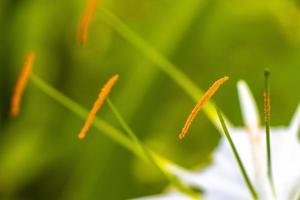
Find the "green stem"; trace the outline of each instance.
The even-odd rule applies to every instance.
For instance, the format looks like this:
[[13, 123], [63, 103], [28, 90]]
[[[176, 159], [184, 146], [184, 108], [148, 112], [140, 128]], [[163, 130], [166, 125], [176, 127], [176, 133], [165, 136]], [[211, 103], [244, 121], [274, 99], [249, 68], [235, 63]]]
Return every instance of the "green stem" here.
[[[166, 58], [157, 51], [149, 44], [142, 38], [136, 33], [132, 30], [116, 16], [111, 12], [105, 8], [101, 7], [102, 15], [103, 20], [113, 28], [123, 37], [130, 43], [138, 49], [154, 63], [155, 63], [157, 67], [163, 71], [179, 85], [193, 100], [198, 101], [199, 97], [204, 93], [198, 88], [196, 84], [192, 81], [180, 70]], [[214, 111], [214, 103], [208, 102], [204, 108], [203, 107], [204, 111], [213, 124], [220, 130], [221, 130], [218, 123], [217, 117]]]
[[269, 96], [269, 82], [268, 84], [269, 72], [267, 71], [265, 71], [265, 118], [266, 136], [266, 144], [267, 158], [268, 174], [270, 178], [272, 174], [271, 165], [271, 153], [270, 136], [270, 112], [267, 107], [271, 108], [270, 107]]
[[226, 137], [234, 154], [235, 158], [237, 162], [243, 177], [250, 192], [254, 200], [258, 200], [258, 195], [253, 185], [250, 180], [243, 164], [240, 157], [238, 152], [232, 139], [226, 125], [222, 115], [218, 108], [216, 108], [218, 117], [219, 117], [220, 122]]
[[150, 150], [144, 145], [141, 142], [133, 131], [125, 121], [122, 116], [112, 102], [108, 99], [107, 100], [108, 104], [113, 113], [125, 131], [129, 136], [136, 144], [144, 154], [144, 155], [147, 159], [149, 163], [153, 164], [153, 166], [157, 168], [167, 179], [170, 183], [180, 191], [191, 197], [192, 199], [196, 199], [199, 198], [199, 194], [197, 194], [189, 188], [182, 184], [174, 175], [170, 173], [168, 169], [166, 169], [165, 165], [155, 159]]
[[264, 99], [265, 107], [265, 114], [266, 140], [266, 145], [267, 163], [267, 171], [268, 177], [272, 190], [273, 193], [276, 197], [276, 193], [273, 180], [272, 165], [271, 150], [271, 146], [270, 127], [270, 96], [269, 77], [270, 73], [268, 69], [265, 69], [264, 78], [265, 76], [265, 90]]

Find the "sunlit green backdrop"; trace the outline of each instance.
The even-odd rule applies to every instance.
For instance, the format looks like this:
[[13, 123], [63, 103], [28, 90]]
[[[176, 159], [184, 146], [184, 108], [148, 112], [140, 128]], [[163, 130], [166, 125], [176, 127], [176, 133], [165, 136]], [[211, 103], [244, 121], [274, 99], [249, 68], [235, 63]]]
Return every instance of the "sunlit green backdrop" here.
[[[79, 141], [76, 136], [84, 122], [71, 112], [44, 94], [30, 81], [22, 105], [21, 116], [12, 120], [8, 115], [10, 95], [24, 58], [30, 50], [35, 50], [37, 57], [33, 71], [50, 84], [86, 108], [91, 107], [101, 87], [109, 77], [116, 73], [120, 73], [120, 79], [110, 97], [130, 125], [145, 144], [162, 155], [187, 168], [195, 169], [209, 163], [211, 150], [217, 145], [219, 137], [218, 132], [202, 112], [192, 126], [188, 137], [183, 141], [178, 141], [178, 135], [188, 114], [196, 103], [168, 76], [155, 65], [151, 59], [125, 39], [101, 18], [101, 9], [98, 9], [92, 22], [87, 45], [83, 47], [78, 46], [76, 39], [76, 32], [80, 17], [85, 5], [85, 0], [0, 0], [0, 195], [0, 199], [46, 199], [75, 200], [95, 199], [120, 200], [157, 193], [164, 189], [167, 182], [156, 170], [92, 127], [85, 141]], [[222, 76], [227, 75], [231, 78], [213, 99], [236, 126], [243, 126], [236, 90], [236, 82], [240, 79], [247, 80], [262, 112], [263, 70], [266, 66], [271, 69], [272, 126], [287, 125], [299, 101], [300, 45], [300, 5], [298, 0], [256, 0], [252, 1], [224, 0], [103, 0], [99, 4], [117, 16], [136, 33], [160, 53], [171, 61], [202, 89], [206, 89], [213, 81]], [[110, 122], [120, 128], [106, 103], [98, 116]]]

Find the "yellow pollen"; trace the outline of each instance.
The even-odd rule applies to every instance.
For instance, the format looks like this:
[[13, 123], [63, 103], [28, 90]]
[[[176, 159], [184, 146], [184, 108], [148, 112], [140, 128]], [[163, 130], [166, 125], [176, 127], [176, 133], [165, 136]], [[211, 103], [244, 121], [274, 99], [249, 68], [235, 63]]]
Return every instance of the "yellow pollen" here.
[[86, 135], [97, 113], [100, 109], [105, 100], [109, 94], [112, 88], [115, 84], [119, 78], [119, 75], [114, 75], [113, 77], [108, 80], [108, 81], [101, 90], [96, 101], [95, 102], [93, 106], [85, 123], [78, 136], [79, 139], [83, 139]]
[[210, 99], [218, 89], [221, 85], [229, 79], [230, 78], [226, 76], [222, 78], [221, 78], [214, 82], [214, 83], [205, 93], [200, 99], [188, 117], [182, 130], [180, 134], [179, 135], [179, 139], [183, 139], [186, 135], [189, 129], [191, 124], [199, 112], [205, 104], [205, 103], [209, 101]]
[[270, 102], [270, 98], [269, 94], [268, 94], [265, 92], [264, 91], [265, 109], [264, 107], [265, 111], [264, 109], [265, 113], [265, 121], [269, 121], [270, 119], [270, 108], [271, 110]]
[[88, 33], [91, 21], [94, 14], [97, 8], [99, 1], [100, 0], [87, 0], [86, 8], [85, 9], [81, 18], [78, 28], [78, 32], [77, 37], [78, 35], [78, 41], [80, 45], [84, 45], [86, 42], [88, 37]]
[[12, 117], [16, 117], [19, 114], [20, 110], [20, 106], [23, 94], [27, 84], [29, 78], [32, 71], [32, 65], [35, 58], [35, 54], [34, 52], [30, 52], [25, 59], [22, 70], [20, 73], [16, 82], [13, 94], [11, 98], [11, 105], [10, 114]]

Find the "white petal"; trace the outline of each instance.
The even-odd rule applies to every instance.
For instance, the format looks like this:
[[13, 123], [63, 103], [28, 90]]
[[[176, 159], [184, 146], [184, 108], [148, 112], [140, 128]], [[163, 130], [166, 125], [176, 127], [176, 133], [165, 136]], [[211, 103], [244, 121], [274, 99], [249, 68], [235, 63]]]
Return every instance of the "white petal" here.
[[[222, 137], [222, 138], [218, 147], [214, 152], [214, 159], [212, 164], [204, 170], [200, 172], [190, 172], [186, 170], [180, 168], [170, 167], [169, 169], [184, 183], [198, 188], [202, 188], [206, 192], [211, 194], [213, 193], [222, 195], [226, 196], [237, 197], [232, 199], [251, 199], [251, 196], [246, 186], [243, 178], [237, 164], [232, 151], [226, 139]], [[248, 136], [242, 129], [234, 129], [231, 134], [233, 139], [235, 142], [239, 151], [242, 160], [251, 179], [253, 179], [254, 175], [254, 170], [252, 165], [252, 161], [250, 144]]]
[[251, 200], [253, 198], [249, 197], [251, 198], [245, 198], [243, 195], [242, 197], [237, 195], [235, 194], [237, 193], [233, 193], [229, 194], [230, 193], [225, 194], [213, 192], [210, 192], [205, 194], [205, 198], [203, 199], [208, 200], [249, 200], [247, 199]]
[[250, 90], [246, 83], [243, 81], [239, 81], [237, 85], [238, 89], [238, 92], [240, 103], [242, 113], [244, 122], [247, 127], [256, 130], [259, 125], [259, 116], [257, 108], [253, 95], [252, 95]]
[[299, 104], [297, 109], [294, 115], [290, 124], [290, 129], [298, 138], [298, 135], [300, 127], [300, 104]]
[[290, 199], [291, 197], [296, 191], [300, 186], [300, 156], [299, 158], [300, 152], [300, 146], [299, 142], [295, 139], [294, 134], [289, 129], [285, 128], [273, 128], [272, 131], [271, 145], [272, 155], [272, 160], [273, 176], [275, 184], [277, 191], [277, 196], [279, 200], [283, 200]]
[[190, 172], [184, 169], [172, 166], [168, 168], [180, 179], [180, 181], [187, 185], [192, 186], [199, 189], [204, 189], [203, 199], [208, 200], [217, 200], [212, 198], [218, 196], [228, 197], [232, 197], [230, 199], [234, 200], [236, 199], [251, 200], [251, 196], [249, 194], [246, 187], [243, 183], [242, 179], [237, 172], [229, 168], [225, 169], [220, 165], [215, 163], [201, 172]]

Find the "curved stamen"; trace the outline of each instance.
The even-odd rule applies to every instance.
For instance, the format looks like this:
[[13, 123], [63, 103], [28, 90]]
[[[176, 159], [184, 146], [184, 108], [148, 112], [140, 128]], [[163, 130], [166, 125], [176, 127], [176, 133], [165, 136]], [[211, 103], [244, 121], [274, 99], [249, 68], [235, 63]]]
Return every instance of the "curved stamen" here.
[[119, 75], [114, 75], [104, 86], [101, 90], [98, 96], [98, 98], [95, 102], [85, 123], [78, 136], [79, 139], [83, 139], [84, 138], [92, 123], [97, 113], [100, 109], [106, 98], [109, 94], [112, 88], [119, 78]]
[[32, 65], [35, 58], [35, 54], [34, 52], [30, 52], [25, 59], [21, 73], [20, 73], [15, 86], [13, 94], [11, 100], [11, 105], [10, 114], [12, 117], [16, 117], [19, 114], [20, 110], [20, 106], [23, 94], [27, 84], [29, 78], [32, 71]]
[[78, 37], [78, 41], [80, 45], [84, 45], [86, 42], [88, 37], [88, 33], [91, 21], [94, 14], [97, 8], [99, 1], [100, 0], [88, 0], [87, 4], [81, 19], [78, 27], [78, 31], [77, 35]]
[[182, 130], [178, 137], [181, 139], [183, 139], [187, 133], [191, 124], [197, 115], [198, 113], [205, 104], [205, 103], [209, 101], [210, 99], [215, 93], [221, 85], [229, 79], [230, 78], [226, 76], [222, 78], [221, 78], [214, 82], [214, 83], [205, 93], [200, 99], [188, 117]]

